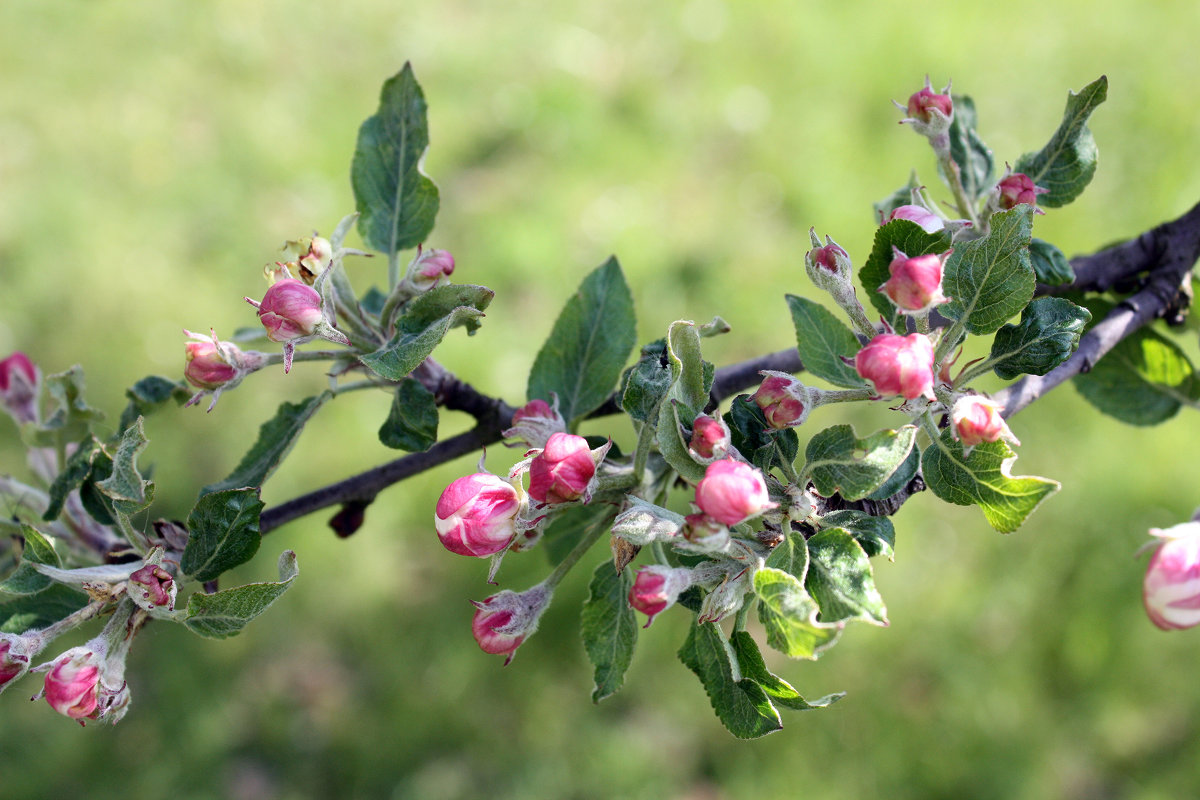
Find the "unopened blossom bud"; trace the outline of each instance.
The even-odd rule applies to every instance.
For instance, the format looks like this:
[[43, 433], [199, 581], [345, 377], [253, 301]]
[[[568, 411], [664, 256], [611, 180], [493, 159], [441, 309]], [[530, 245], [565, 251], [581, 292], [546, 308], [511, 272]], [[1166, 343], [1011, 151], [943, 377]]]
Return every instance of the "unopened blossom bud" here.
[[993, 442], [1002, 439], [1015, 445], [1019, 443], [1001, 415], [1002, 407], [998, 402], [978, 395], [963, 395], [956, 400], [951, 411], [951, 423], [952, 435], [967, 448], [986, 442]]
[[933, 385], [934, 348], [928, 337], [918, 332], [905, 336], [890, 334], [880, 334], [873, 339], [855, 356], [855, 367], [858, 374], [872, 383], [880, 396], [900, 395], [909, 400], [922, 396], [935, 400]]
[[1031, 178], [1023, 173], [1013, 173], [1000, 180], [997, 185], [999, 209], [1007, 210], [1021, 204], [1027, 204], [1035, 207], [1036, 213], [1045, 213], [1037, 208], [1036, 195], [1047, 193], [1049, 189], [1035, 186]]
[[695, 513], [685, 517], [684, 522], [680, 529], [680, 533], [690, 545], [687, 549], [697, 552], [707, 553], [722, 552], [726, 549], [730, 541], [730, 531], [725, 525], [704, 513]]
[[302, 240], [298, 243], [301, 247], [307, 242], [308, 248], [296, 259], [300, 269], [300, 277], [305, 283], [312, 285], [316, 279], [330, 264], [333, 255], [331, 243], [323, 237], [315, 236], [310, 239]]
[[1151, 621], [1162, 630], [1175, 630], [1189, 628], [1200, 624], [1200, 522], [1191, 521], [1166, 529], [1151, 529], [1150, 534], [1159, 538], [1160, 542], [1151, 557], [1144, 580], [1143, 598], [1146, 611]]
[[723, 459], [708, 465], [705, 476], [696, 486], [695, 504], [708, 516], [727, 526], [736, 525], [778, 505], [770, 500], [767, 488], [761, 472], [750, 464], [730, 459]]
[[435, 511], [435, 529], [442, 544], [451, 552], [478, 557], [490, 556], [506, 549], [516, 536], [516, 518], [522, 506], [521, 495], [513, 485], [498, 477], [487, 473], [478, 473], [457, 479], [444, 490], [437, 503]]
[[514, 413], [511, 427], [503, 432], [504, 437], [516, 439], [515, 445], [523, 442], [528, 448], [544, 448], [551, 435], [566, 432], [566, 422], [557, 410], [558, 402], [555, 397], [554, 407], [540, 399], [534, 399]]
[[909, 117], [924, 123], [931, 123], [938, 114], [948, 119], [953, 115], [953, 102], [951, 96], [947, 93], [943, 94], [935, 93], [927, 76], [925, 86], [909, 97], [906, 110]]
[[889, 265], [890, 279], [879, 288], [904, 314], [921, 314], [926, 313], [935, 306], [950, 301], [942, 292], [943, 268], [944, 258], [950, 253], [921, 255], [910, 258], [893, 245], [894, 258]]
[[37, 399], [40, 382], [40, 372], [25, 354], [19, 351], [0, 361], [0, 406], [19, 424], [36, 421], [38, 417]]
[[755, 403], [763, 412], [769, 425], [777, 430], [797, 426], [804, 422], [817, 402], [817, 397], [815, 392], [787, 373], [774, 371], [761, 371], [765, 378], [752, 398]]
[[505, 665], [510, 663], [517, 648], [536, 631], [542, 613], [551, 600], [552, 590], [543, 584], [539, 584], [521, 593], [505, 590], [480, 602], [472, 601], [476, 609], [472, 622], [472, 632], [481, 649], [486, 653], [506, 655]]
[[692, 458], [703, 465], [727, 456], [731, 446], [731, 433], [724, 421], [702, 413], [696, 417], [693, 423], [693, 432], [688, 444], [688, 451]]
[[810, 229], [810, 238], [813, 248], [805, 254], [805, 267], [810, 280], [821, 289], [835, 294], [851, 286], [852, 263], [846, 251], [827, 235], [826, 244], [822, 246], [814, 229]]
[[236, 367], [224, 359], [216, 344], [207, 340], [185, 342], [185, 362], [184, 375], [187, 381], [197, 388], [210, 390], [217, 389], [235, 378], [239, 372]]
[[590, 449], [584, 437], [562, 432], [551, 434], [541, 453], [534, 457], [529, 468], [529, 495], [540, 505], [551, 505], [570, 502], [582, 499], [585, 503], [590, 500], [597, 468], [611, 446], [611, 442], [595, 450]]
[[898, 219], [908, 220], [918, 225], [927, 233], [935, 233], [945, 228], [945, 221], [938, 215], [919, 205], [902, 205], [892, 210], [885, 221], [889, 222]]
[[11, 683], [22, 676], [28, 671], [30, 659], [24, 640], [19, 636], [11, 634], [0, 633], [0, 693]]
[[126, 593], [140, 607], [148, 611], [173, 609], [177, 593], [177, 587], [171, 575], [159, 565], [148, 564], [129, 575]]
[[419, 250], [417, 255], [410, 264], [407, 271], [406, 280], [413, 289], [419, 292], [427, 291], [435, 287], [449, 282], [448, 278], [453, 273], [455, 266], [455, 260], [448, 251], [431, 248], [426, 250]]
[[655, 617], [675, 603], [680, 593], [687, 589], [692, 583], [692, 572], [688, 569], [655, 565], [639, 568], [628, 596], [630, 606], [648, 617], [645, 627], [649, 627]]
[[256, 304], [259, 318], [265, 329], [270, 340], [276, 342], [284, 342], [312, 335], [324, 318], [320, 294], [316, 290], [297, 279], [283, 279], [271, 285], [260, 303]]
[[102, 656], [90, 647], [80, 646], [69, 649], [49, 663], [44, 683], [44, 697], [55, 711], [76, 720], [82, 720], [91, 716], [98, 709]]
[[704, 597], [697, 618], [698, 623], [716, 622], [728, 615], [739, 611], [745, 602], [745, 595], [750, 589], [749, 570], [742, 569], [735, 574], [726, 574], [725, 578]]
[[684, 521], [684, 517], [668, 509], [661, 507], [630, 494], [626, 499], [624, 508], [614, 519], [611, 530], [614, 537], [622, 539], [637, 547], [645, 546], [655, 541], [671, 540], [676, 537]]

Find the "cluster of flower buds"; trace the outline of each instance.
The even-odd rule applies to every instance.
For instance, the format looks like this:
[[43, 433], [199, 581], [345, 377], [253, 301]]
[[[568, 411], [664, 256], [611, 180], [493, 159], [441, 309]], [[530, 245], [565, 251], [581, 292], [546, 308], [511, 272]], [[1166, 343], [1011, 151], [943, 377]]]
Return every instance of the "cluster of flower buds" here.
[[1002, 415], [1003, 408], [1000, 403], [980, 395], [964, 394], [955, 400], [950, 416], [952, 435], [963, 444], [965, 451], [969, 452], [972, 447], [982, 443], [1003, 440], [1016, 446], [1020, 443], [1008, 427]]
[[1150, 534], [1158, 539], [1144, 579], [1143, 598], [1146, 611], [1151, 621], [1160, 629], [1171, 630], [1190, 628], [1200, 624], [1200, 521], [1193, 520], [1167, 529], [1151, 529]]
[[950, 301], [942, 292], [943, 264], [952, 251], [939, 254], [928, 254], [910, 258], [893, 245], [893, 259], [889, 265], [890, 278], [879, 288], [897, 307], [901, 313], [912, 315], [925, 315], [937, 305]]
[[541, 399], [534, 399], [514, 413], [512, 419], [512, 426], [503, 432], [503, 437], [516, 440], [508, 445], [539, 449], [545, 448], [548, 440], [554, 433], [566, 433], [566, 424], [558, 409], [558, 398], [554, 396], [552, 405]]
[[37, 402], [41, 384], [41, 375], [39, 370], [25, 354], [18, 351], [0, 361], [0, 407], [19, 424], [39, 421], [39, 415]]
[[873, 338], [855, 357], [855, 367], [858, 374], [872, 384], [879, 395], [886, 397], [901, 395], [908, 401], [922, 396], [934, 401], [934, 348], [928, 337], [920, 333], [914, 333], [907, 336], [892, 334], [881, 334]]
[[504, 590], [481, 601], [472, 601], [476, 609], [472, 622], [472, 633], [483, 652], [506, 656], [505, 665], [510, 663], [518, 647], [536, 631], [541, 615], [551, 600], [553, 588], [543, 583], [520, 593]]
[[231, 342], [218, 340], [214, 329], [208, 337], [185, 329], [184, 333], [196, 341], [186, 342], [184, 375], [186, 380], [199, 390], [185, 405], [195, 405], [206, 394], [212, 394], [212, 401], [208, 408], [209, 412], [215, 406], [222, 392], [234, 388], [249, 374], [265, 366], [269, 360], [266, 354], [255, 351], [243, 351]]

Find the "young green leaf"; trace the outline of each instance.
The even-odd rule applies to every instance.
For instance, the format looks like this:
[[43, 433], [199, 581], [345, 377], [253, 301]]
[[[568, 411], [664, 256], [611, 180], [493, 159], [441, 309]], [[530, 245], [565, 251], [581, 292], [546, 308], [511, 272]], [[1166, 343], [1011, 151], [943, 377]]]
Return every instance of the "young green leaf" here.
[[324, 403], [334, 395], [327, 391], [298, 403], [283, 403], [273, 418], [262, 425], [256, 442], [244, 456], [232, 473], [222, 481], [206, 486], [201, 490], [201, 495], [227, 489], [261, 486], [290, 450], [302, 431], [304, 426]]
[[259, 498], [259, 491], [256, 487], [212, 492], [201, 495], [187, 520], [189, 537], [181, 562], [181, 571], [202, 582], [212, 580], [224, 572], [249, 560], [256, 553], [261, 541], [259, 518], [264, 505]]
[[294, 551], [287, 550], [281, 554], [278, 565], [279, 581], [250, 584], [209, 594], [198, 592], [191, 595], [181, 620], [190, 630], [206, 638], [223, 639], [236, 635], [254, 618], [261, 614], [288, 589], [299, 573]]
[[659, 409], [673, 383], [671, 367], [668, 360], [666, 339], [660, 339], [643, 348], [638, 361], [624, 373], [621, 392], [622, 407], [629, 416], [638, 422], [652, 422], [658, 419]]
[[1017, 456], [1004, 441], [981, 444], [973, 448], [969, 457], [964, 456], [961, 444], [954, 440], [950, 430], [946, 430], [924, 450], [922, 457], [923, 476], [930, 489], [942, 500], [961, 505], [978, 504], [992, 527], [1002, 533], [1014, 532], [1041, 503], [1060, 488], [1059, 482], [1044, 478], [1028, 476], [1011, 476], [1010, 469]]
[[915, 441], [916, 431], [915, 426], [905, 426], [897, 430], [882, 430], [858, 440], [851, 425], [843, 424], [830, 427], [814, 435], [806, 447], [806, 464], [803, 473], [810, 477], [819, 494], [828, 497], [838, 492], [846, 501], [862, 499], [878, 489], [907, 459]]
[[43, 591], [54, 581], [40, 572], [32, 565], [39, 564], [61, 567], [61, 561], [52, 543], [37, 530], [29, 525], [21, 524], [21, 534], [24, 542], [18, 567], [0, 584], [0, 601], [7, 596], [24, 596], [33, 595]]
[[1019, 324], [1007, 324], [996, 333], [989, 358], [995, 373], [1002, 379], [1010, 380], [1022, 374], [1043, 375], [1068, 359], [1078, 346], [1080, 337], [1091, 316], [1090, 311], [1062, 298], [1043, 297], [1035, 299], [1023, 310]]
[[986, 237], [957, 245], [945, 264], [943, 291], [952, 300], [938, 309], [949, 319], [962, 321], [969, 333], [980, 335], [993, 333], [1026, 306], [1033, 297], [1036, 281], [1030, 262], [1028, 246], [1031, 239], [1033, 206], [1021, 204], [1008, 211], [998, 212], [991, 217], [991, 232]]
[[825, 708], [845, 696], [844, 692], [834, 693], [812, 701], [805, 700], [791, 685], [768, 670], [757, 644], [747, 631], [734, 631], [730, 638], [730, 644], [735, 654], [737, 662], [744, 679], [758, 684], [774, 703], [792, 710], [808, 710]]
[[732, 445], [762, 471], [767, 472], [775, 465], [793, 464], [799, 451], [799, 439], [794, 429], [775, 430], [768, 424], [762, 411], [753, 401], [749, 395], [740, 395], [732, 401], [730, 408], [723, 418], [730, 429]]
[[153, 483], [142, 478], [136, 463], [138, 455], [144, 450], [148, 443], [143, 428], [143, 420], [140, 416], [131, 427], [125, 430], [112, 458], [112, 470], [110, 476], [96, 484], [96, 488], [109, 498], [114, 508], [121, 513], [130, 515], [142, 510], [150, 504], [153, 496]]
[[[846, 509], [831, 512], [822, 516], [820, 522], [822, 528], [840, 528], [846, 530], [858, 543], [869, 557], [883, 555], [894, 562], [895, 528], [890, 518], [873, 516], [857, 510]], [[915, 447], [911, 456], [916, 455], [916, 460], [919, 465], [919, 452]]]
[[959, 168], [961, 182], [969, 200], [976, 201], [991, 189], [994, 163], [992, 152], [977, 134], [977, 114], [972, 98], [965, 95], [953, 95], [953, 120], [949, 130], [951, 158]]
[[876, 229], [871, 254], [858, 272], [866, 297], [883, 317], [893, 321], [896, 316], [896, 308], [880, 288], [890, 277], [889, 267], [894, 258], [893, 247], [897, 248], [910, 258], [931, 253], [940, 254], [950, 249], [950, 241], [946, 232], [926, 233], [917, 223], [903, 219], [896, 219]]
[[528, 380], [527, 395], [529, 399], [539, 398], [549, 402], [553, 393], [557, 394], [560, 412], [570, 426], [603, 403], [612, 391], [636, 342], [636, 324], [631, 293], [616, 258], [611, 258], [585, 278], [576, 292], [563, 307], [548, 338], [537, 355]]
[[1098, 153], [1093, 136], [1087, 125], [1088, 117], [1107, 97], [1107, 77], [1103, 75], [1077, 93], [1070, 91], [1062, 121], [1049, 142], [1039, 152], [1026, 154], [1019, 159], [1014, 170], [1028, 175], [1036, 185], [1048, 189], [1048, 193], [1039, 196], [1038, 204], [1050, 208], [1061, 207], [1075, 199], [1091, 181], [1097, 167]]
[[453, 284], [434, 288], [411, 301], [395, 324], [395, 333], [389, 341], [374, 352], [360, 356], [359, 360], [377, 374], [389, 380], [400, 381], [427, 358], [450, 330], [466, 324], [469, 333], [478, 328], [484, 311], [494, 297], [494, 291], [482, 286]]
[[800, 358], [807, 371], [837, 386], [853, 388], [860, 388], [866, 385], [853, 367], [842, 359], [851, 358], [861, 349], [858, 339], [834, 314], [822, 305], [808, 299], [789, 294], [784, 296], [790, 310], [797, 337], [797, 345]]
[[888, 624], [884, 602], [875, 585], [868, 555], [849, 531], [841, 528], [825, 528], [807, 541], [810, 562], [804, 586], [820, 607], [820, 621], [827, 623], [860, 620], [884, 626]]
[[[658, 426], [656, 430], [656, 441], [663, 457], [684, 479], [694, 483], [704, 478], [707, 467], [700, 464], [689, 454], [683, 431], [684, 421], [680, 416], [682, 404], [680, 400], [670, 399], [660, 407]], [[689, 415], [688, 424], [692, 418], [690, 409], [684, 408], [683, 414]]]
[[678, 657], [700, 680], [719, 719], [734, 736], [744, 739], [759, 738], [782, 728], [778, 712], [773, 706], [763, 688], [753, 680], [743, 679], [735, 669], [736, 660], [719, 627], [715, 623], [693, 624], [686, 640], [678, 652]]
[[917, 473], [920, 465], [920, 455], [919, 448], [914, 447], [905, 461], [875, 491], [868, 495], [866, 499], [876, 501], [884, 501], [904, 489]]
[[80, 487], [91, 471], [93, 456], [100, 445], [94, 436], [90, 435], [77, 445], [75, 452], [67, 458], [67, 463], [48, 489], [50, 501], [42, 520], [51, 521], [58, 517], [70, 492]]
[[126, 390], [125, 394], [129, 401], [120, 418], [118, 425], [120, 430], [127, 430], [139, 416], [145, 417], [173, 399], [178, 406], [188, 400], [193, 393], [186, 384], [180, 381], [172, 381], [164, 377], [152, 375], [142, 379]]
[[84, 374], [82, 368], [77, 365], [64, 372], [50, 375], [44, 378], [44, 386], [52, 404], [52, 411], [40, 426], [35, 436], [37, 443], [43, 446], [56, 446], [59, 440], [78, 441], [89, 433], [92, 423], [102, 420], [105, 416], [102, 412], [89, 406], [84, 398], [85, 390]]
[[593, 702], [598, 702], [615, 693], [623, 683], [625, 673], [631, 661], [637, 638], [637, 621], [627, 598], [632, 585], [629, 569], [618, 574], [611, 560], [605, 560], [597, 566], [589, 585], [589, 595], [582, 608], [581, 633], [586, 651], [594, 669], [595, 686], [592, 695]]
[[432, 446], [437, 440], [438, 412], [435, 397], [418, 380], [406, 378], [395, 388], [390, 414], [378, 431], [379, 440], [387, 447], [420, 453]]
[[1034, 237], [1029, 246], [1031, 264], [1038, 282], [1051, 285], [1061, 285], [1073, 282], [1076, 277], [1073, 269], [1068, 259], [1058, 248], [1048, 242]]
[[768, 645], [790, 657], [814, 660], [824, 651], [835, 644], [843, 627], [843, 623], [823, 623], [818, 621], [819, 607], [806, 590], [802, 578], [780, 569], [767, 567], [756, 571], [754, 578], [754, 588], [759, 599], [758, 616], [766, 631]]
[[85, 606], [89, 599], [86, 594], [63, 584], [54, 583], [34, 594], [24, 595], [13, 595], [0, 590], [0, 632], [18, 634], [37, 628], [43, 628], [66, 617]]
[[1127, 424], [1145, 426], [1159, 424], [1174, 416], [1184, 404], [1191, 404], [1200, 399], [1200, 381], [1196, 377], [1194, 367], [1183, 351], [1173, 342], [1148, 328], [1142, 328], [1123, 340], [1093, 366], [1089, 372], [1077, 375], [1073, 379], [1076, 390], [1098, 410]]
[[914, 169], [910, 174], [908, 182], [880, 201], [873, 203], [874, 216], [873, 221], [877, 225], [884, 220], [898, 207], [912, 203], [912, 189], [921, 187], [921, 183]]
[[422, 161], [429, 144], [426, 100], [410, 66], [407, 62], [400, 72], [383, 84], [378, 111], [360, 126], [351, 169], [351, 181], [359, 215], [358, 228], [363, 240], [369, 247], [389, 255], [422, 243], [432, 230], [439, 204], [438, 188], [422, 171]]

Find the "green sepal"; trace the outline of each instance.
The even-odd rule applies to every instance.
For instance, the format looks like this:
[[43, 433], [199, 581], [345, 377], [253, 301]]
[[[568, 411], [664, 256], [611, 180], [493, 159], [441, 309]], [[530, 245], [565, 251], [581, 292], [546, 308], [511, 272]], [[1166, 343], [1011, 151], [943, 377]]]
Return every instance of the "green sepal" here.
[[484, 311], [494, 297], [494, 292], [486, 287], [471, 285], [452, 284], [438, 287], [416, 297], [405, 306], [402, 314], [395, 322], [395, 332], [388, 342], [375, 351], [360, 356], [359, 360], [374, 372], [387, 380], [399, 381], [408, 375], [428, 357], [451, 329], [465, 325], [470, 333], [478, 328]]
[[1050, 190], [1037, 198], [1038, 204], [1048, 208], [1056, 208], [1066, 205], [1082, 193], [1094, 175], [1098, 160], [1098, 150], [1087, 122], [1091, 114], [1107, 98], [1107, 77], [1103, 76], [1077, 92], [1070, 92], [1061, 124], [1049, 141], [1040, 151], [1023, 155], [1016, 163], [1013, 171], [1027, 174], [1035, 185]]
[[436, 442], [439, 417], [435, 396], [417, 380], [406, 377], [394, 390], [391, 408], [388, 416], [378, 431], [378, 437], [381, 443], [390, 448], [414, 452], [425, 451]]
[[978, 504], [990, 525], [1002, 534], [1015, 531], [1042, 502], [1061, 488], [1057, 481], [1035, 476], [1012, 476], [1010, 470], [1017, 456], [1005, 441], [977, 444], [966, 457], [961, 444], [953, 439], [951, 431], [948, 427], [922, 453], [923, 478], [928, 486], [940, 499], [959, 505]]
[[294, 551], [287, 550], [281, 554], [278, 565], [279, 582], [254, 583], [209, 594], [197, 592], [190, 596], [187, 606], [180, 619], [190, 630], [205, 638], [222, 639], [236, 635], [254, 618], [261, 614], [288, 589], [299, 573]]
[[867, 384], [857, 373], [854, 367], [842, 359], [854, 356], [861, 348], [859, 341], [852, 331], [824, 306], [809, 299], [788, 294], [784, 296], [790, 310], [797, 337], [797, 348], [801, 361], [808, 372], [835, 385], [850, 388], [862, 388]]
[[527, 398], [551, 401], [552, 392], [558, 399], [560, 412], [572, 430], [578, 420], [602, 404], [612, 391], [636, 342], [636, 323], [632, 296], [617, 259], [611, 256], [606, 262], [588, 275], [562, 309], [549, 336], [538, 353], [528, 379]]
[[581, 624], [581, 634], [586, 652], [594, 669], [594, 687], [591, 700], [597, 703], [616, 692], [623, 683], [625, 673], [631, 662], [638, 635], [637, 620], [628, 600], [628, 595], [633, 583], [628, 569], [618, 574], [611, 560], [605, 560], [596, 567], [589, 585], [589, 595], [583, 606]]
[[733, 735], [742, 739], [758, 738], [782, 728], [779, 715], [763, 688], [753, 680], [742, 678], [739, 670], [735, 671], [736, 658], [730, 646], [715, 623], [698, 624], [693, 622], [687, 638], [678, 652], [678, 657], [700, 680], [718, 718]]
[[1019, 324], [1007, 324], [998, 330], [993, 342], [989, 359], [996, 375], [1005, 380], [1011, 380], [1023, 374], [1043, 375], [1068, 359], [1078, 346], [1080, 337], [1091, 316], [1089, 311], [1063, 298], [1043, 297], [1035, 299], [1023, 310]]
[[857, 438], [852, 427], [846, 423], [825, 429], [813, 436], [806, 448], [806, 462], [803, 474], [810, 477], [818, 493], [827, 498], [838, 492], [845, 500], [860, 500], [876, 491], [908, 458], [916, 438], [916, 426], [904, 426], [897, 430], [881, 430], [863, 439]]
[[961, 321], [969, 333], [980, 335], [993, 333], [1025, 307], [1033, 297], [1036, 280], [1031, 264], [1028, 246], [1031, 240], [1033, 206], [1021, 204], [1012, 209], [991, 215], [991, 231], [987, 237], [958, 244], [944, 265], [943, 291], [951, 300], [938, 308], [949, 319]]
[[847, 529], [836, 527], [823, 529], [808, 540], [809, 565], [804, 586], [820, 608], [819, 620], [824, 623], [840, 623], [850, 621], [864, 621], [883, 626], [888, 624], [885, 604], [874, 583], [873, 572], [867, 552]]
[[897, 309], [887, 296], [878, 290], [890, 277], [889, 267], [894, 258], [893, 246], [910, 258], [931, 253], [940, 254], [950, 249], [950, 240], [945, 230], [928, 234], [917, 223], [903, 219], [898, 219], [889, 222], [876, 230], [870, 255], [859, 271], [859, 277], [867, 298], [880, 314], [890, 322], [895, 322]]
[[251, 559], [257, 551], [261, 542], [259, 518], [264, 505], [259, 498], [259, 489], [255, 487], [216, 491], [201, 495], [188, 517], [187, 525], [189, 536], [180, 565], [183, 572], [201, 582], [212, 580], [229, 570]]
[[735, 654], [737, 663], [744, 678], [758, 684], [774, 704], [793, 710], [809, 710], [825, 708], [845, 696], [844, 692], [833, 693], [812, 701], [805, 700], [791, 685], [768, 670], [757, 644], [751, 635], [745, 631], [734, 631], [730, 638], [730, 644]]

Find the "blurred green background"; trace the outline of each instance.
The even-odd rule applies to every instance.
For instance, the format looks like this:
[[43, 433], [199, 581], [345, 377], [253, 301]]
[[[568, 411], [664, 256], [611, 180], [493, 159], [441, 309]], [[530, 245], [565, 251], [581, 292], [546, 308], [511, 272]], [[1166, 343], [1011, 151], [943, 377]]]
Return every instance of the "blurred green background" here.
[[[358, 124], [375, 110], [380, 83], [411, 59], [429, 100], [432, 147], [425, 166], [443, 191], [434, 245], [455, 253], [460, 281], [489, 284], [498, 294], [477, 337], [452, 334], [439, 358], [462, 377], [517, 404], [532, 359], [571, 287], [612, 252], [620, 256], [639, 304], [640, 342], [661, 336], [672, 319], [726, 317], [736, 332], [706, 345], [718, 365], [789, 345], [792, 335], [782, 292], [807, 292], [801, 264], [809, 227], [834, 235], [861, 263], [872, 237], [871, 205], [917, 170], [927, 184], [937, 183], [930, 154], [892, 106], [930, 77], [975, 96], [983, 133], [1001, 164], [1043, 144], [1059, 120], [1067, 92], [1107, 73], [1111, 97], [1093, 118], [1102, 161], [1094, 183], [1076, 204], [1037, 219], [1038, 233], [1073, 255], [1180, 215], [1200, 198], [1195, 44], [1200, 6], [1178, 2], [943, 4], [775, 2], [378, 2], [151, 2], [4, 0], [0, 15], [0, 355], [21, 348], [51, 372], [82, 363], [93, 402], [117, 418], [124, 387], [148, 373], [180, 375], [182, 327], [225, 334], [255, 321], [242, 296], [262, 293], [260, 269], [285, 239], [329, 229], [354, 206], [347, 176]], [[1160, 634], [1140, 608], [1141, 563], [1133, 557], [1148, 528], [1184, 521], [1200, 499], [1194, 414], [1145, 431], [1103, 419], [1065, 386], [1011, 422], [1023, 445], [1017, 471], [1060, 478], [1065, 488], [1013, 536], [994, 534], [977, 511], [916, 497], [897, 515], [897, 562], [876, 565], [892, 627], [853, 627], [819, 663], [771, 661], [805, 695], [849, 691], [832, 710], [785, 717], [785, 730], [755, 744], [733, 741], [713, 716], [698, 682], [673, 656], [686, 631], [686, 613], [668, 613], [643, 635], [624, 690], [597, 708], [589, 702], [590, 671], [574, 630], [590, 564], [566, 581], [537, 634], [506, 670], [471, 641], [467, 599], [487, 596], [486, 563], [450, 556], [435, 542], [429, 517], [440, 488], [474, 468], [474, 456], [386, 491], [356, 537], [338, 542], [317, 514], [271, 534], [239, 580], [269, 579], [280, 549], [296, 549], [302, 577], [280, 603], [233, 641], [209, 643], [176, 626], [151, 625], [131, 655], [132, 711], [118, 727], [78, 726], [25, 699], [38, 688], [30, 678], [0, 698], [0, 796], [219, 798], [744, 798], [1183, 798], [1200, 794], [1200, 633]], [[320, 370], [303, 364], [290, 375], [262, 374], [223, 398], [214, 412], [169, 409], [148, 424], [161, 516], [183, 515], [200, 486], [226, 474], [274, 407], [322, 388]], [[389, 398], [357, 393], [322, 412], [263, 494], [269, 505], [395, 456], [375, 439]], [[546, 573], [544, 554], [535, 552], [505, 562], [502, 583], [520, 590]], [[0, 424], [0, 471], [24, 474], [13, 426]], [[380, 259], [350, 265], [358, 287], [382, 279]], [[464, 430], [468, 420], [445, 415], [443, 432]], [[495, 448], [488, 463], [497, 470], [513, 455]]]

